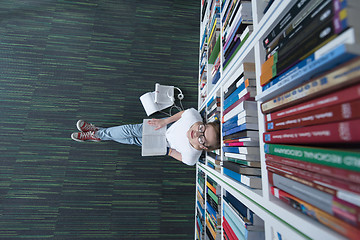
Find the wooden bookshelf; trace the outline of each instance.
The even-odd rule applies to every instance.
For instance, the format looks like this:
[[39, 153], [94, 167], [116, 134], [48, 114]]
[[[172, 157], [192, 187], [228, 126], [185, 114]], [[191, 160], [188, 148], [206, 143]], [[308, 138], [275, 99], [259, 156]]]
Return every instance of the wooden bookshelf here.
[[[229, 86], [228, 82], [236, 75], [238, 70], [244, 62], [253, 62], [255, 66], [257, 96], [255, 99], [258, 105], [259, 145], [259, 151], [261, 166], [261, 177], [262, 189], [252, 189], [236, 181], [224, 174], [223, 168], [213, 169], [214, 161], [206, 157], [197, 164], [197, 173], [201, 172], [204, 173], [205, 179], [209, 177], [221, 186], [221, 194], [218, 195], [221, 199], [221, 208], [223, 208], [223, 197], [226, 191], [235, 197], [256, 215], [264, 221], [264, 239], [279, 239], [276, 234], [280, 234], [282, 239], [316, 239], [320, 240], [325, 239], [329, 240], [342, 239], [347, 239], [333, 230], [294, 209], [273, 196], [270, 191], [271, 186], [268, 181], [268, 176], [266, 167], [263, 137], [265, 130], [264, 125], [265, 119], [260, 109], [261, 103], [269, 99], [274, 95], [280, 94], [287, 90], [286, 86], [268, 95], [264, 94], [260, 83], [261, 69], [262, 65], [265, 61], [265, 52], [262, 41], [268, 34], [288, 12], [295, 2], [290, 0], [275, 0], [265, 14], [263, 12], [269, 1], [259, 0], [252, 0], [251, 4], [253, 24], [253, 31], [242, 46], [233, 56], [231, 61], [224, 70], [223, 65], [224, 58], [223, 55], [223, 41], [220, 42], [220, 54], [221, 66], [219, 70], [220, 76], [219, 80], [215, 83], [211, 83], [213, 64], [209, 64], [202, 56], [208, 49], [199, 51], [199, 96], [198, 107], [199, 111], [206, 112], [208, 103], [218, 96], [221, 102], [219, 119], [223, 116], [224, 86]], [[220, 8], [220, 29], [218, 34], [222, 36], [223, 23], [221, 20], [224, 15], [223, 5], [233, 1], [227, 0], [221, 1], [203, 0], [201, 4], [200, 35], [200, 40], [201, 48], [204, 37], [204, 33], [209, 32], [210, 21], [212, 21], [214, 12], [210, 8], [213, 4], [217, 3]], [[207, 71], [205, 86], [201, 86], [201, 70], [204, 66]], [[351, 43], [352, 54], [360, 55], [360, 49], [358, 45]], [[204, 231], [200, 234], [195, 226], [195, 239], [206, 239]], [[220, 227], [220, 235], [215, 239], [224, 239], [224, 229]], [[221, 149], [218, 153], [221, 159], [224, 160], [224, 153]], [[196, 206], [195, 212], [199, 211]], [[196, 175], [198, 180], [199, 174]]]

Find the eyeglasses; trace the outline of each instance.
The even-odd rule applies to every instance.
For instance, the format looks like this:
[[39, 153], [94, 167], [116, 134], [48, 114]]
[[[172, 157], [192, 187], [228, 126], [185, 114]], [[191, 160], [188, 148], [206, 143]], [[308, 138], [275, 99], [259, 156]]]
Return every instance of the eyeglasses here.
[[204, 133], [206, 129], [205, 125], [202, 124], [198, 126], [198, 132], [202, 133], [203, 134], [198, 137], [198, 141], [200, 144], [205, 146], [206, 139], [205, 138]]

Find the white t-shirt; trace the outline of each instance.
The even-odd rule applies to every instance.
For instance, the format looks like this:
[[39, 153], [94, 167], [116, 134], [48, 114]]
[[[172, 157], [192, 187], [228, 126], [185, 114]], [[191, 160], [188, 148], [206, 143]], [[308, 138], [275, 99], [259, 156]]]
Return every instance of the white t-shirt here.
[[167, 129], [166, 133], [166, 137], [170, 148], [174, 149], [180, 153], [182, 157], [182, 162], [188, 165], [195, 165], [200, 156], [202, 152], [201, 150], [198, 150], [192, 147], [187, 137], [187, 132], [194, 123], [198, 122], [202, 122], [202, 118], [198, 111], [193, 108], [185, 110], [180, 119], [174, 123]]

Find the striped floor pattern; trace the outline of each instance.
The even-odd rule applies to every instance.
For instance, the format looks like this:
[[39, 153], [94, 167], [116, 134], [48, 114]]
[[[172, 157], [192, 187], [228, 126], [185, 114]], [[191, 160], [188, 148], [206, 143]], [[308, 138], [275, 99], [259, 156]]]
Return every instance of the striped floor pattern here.
[[[69, 136], [75, 129], [77, 119], [84, 119], [104, 127], [140, 121], [147, 116], [138, 98], [143, 94], [153, 90], [156, 82], [181, 88], [185, 96], [183, 103], [185, 108], [197, 107], [197, 77], [200, 3], [196, 1], [164, 0], [137, 1], [111, 0], [1, 0], [0, 8], [0, 239], [194, 239], [195, 169], [167, 157], [141, 157], [140, 148], [111, 142], [91, 143], [78, 143], [71, 140]], [[165, 117], [159, 113], [156, 117]]]

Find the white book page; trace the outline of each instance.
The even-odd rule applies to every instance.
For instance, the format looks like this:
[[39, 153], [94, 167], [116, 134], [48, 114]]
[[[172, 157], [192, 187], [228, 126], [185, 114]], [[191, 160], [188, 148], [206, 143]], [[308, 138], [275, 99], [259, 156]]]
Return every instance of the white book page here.
[[143, 122], [142, 144], [142, 156], [148, 156], [165, 155], [167, 150], [167, 145], [165, 133], [166, 133], [166, 127], [160, 128], [162, 129], [155, 130], [155, 127], [148, 124], [149, 119], [144, 119]]

